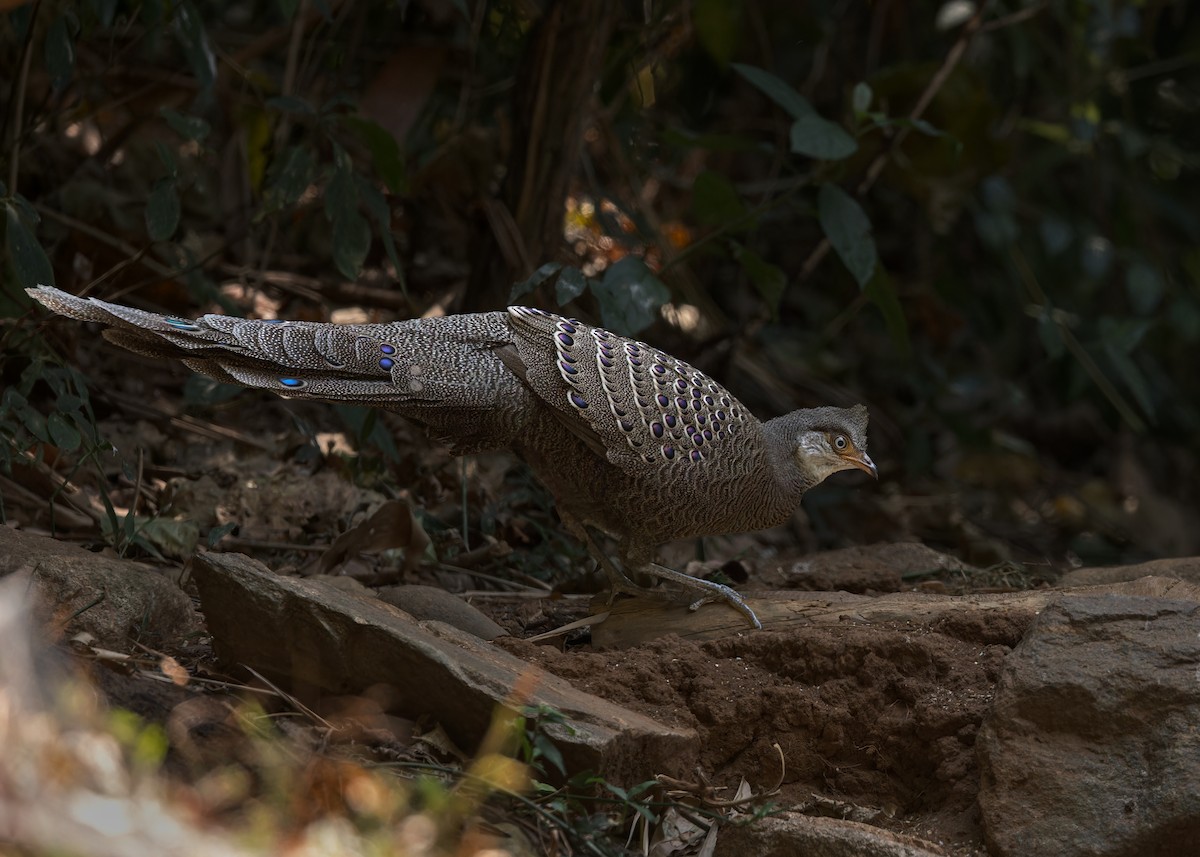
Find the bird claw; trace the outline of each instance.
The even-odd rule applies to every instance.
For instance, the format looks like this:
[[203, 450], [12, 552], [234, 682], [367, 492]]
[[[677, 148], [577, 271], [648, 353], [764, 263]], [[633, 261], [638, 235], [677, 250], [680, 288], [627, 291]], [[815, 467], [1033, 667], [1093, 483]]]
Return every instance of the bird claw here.
[[703, 604], [723, 602], [744, 615], [756, 630], [761, 630], [763, 626], [752, 609], [746, 603], [742, 596], [730, 587], [708, 581], [702, 582], [715, 588], [712, 593], [704, 596], [689, 605], [688, 610], [695, 613]]

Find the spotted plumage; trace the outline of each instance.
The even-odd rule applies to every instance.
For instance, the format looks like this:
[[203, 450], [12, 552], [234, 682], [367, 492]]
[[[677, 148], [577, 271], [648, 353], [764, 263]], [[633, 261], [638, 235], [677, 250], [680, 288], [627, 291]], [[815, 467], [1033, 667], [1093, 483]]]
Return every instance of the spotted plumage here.
[[[675, 539], [759, 529], [783, 523], [795, 511], [804, 492], [835, 471], [854, 467], [875, 473], [866, 451], [867, 414], [865, 407], [803, 409], [761, 424], [728, 391], [694, 367], [648, 345], [578, 321], [533, 308], [364, 325], [340, 325], [206, 315], [193, 320], [168, 317], [40, 286], [28, 293], [55, 313], [106, 325], [105, 337], [137, 353], [179, 359], [192, 370], [225, 382], [269, 390], [283, 396], [362, 404], [393, 410], [426, 425], [432, 435], [458, 453], [509, 447], [522, 456], [555, 496], [563, 523], [584, 541], [612, 579], [614, 590], [639, 591], [626, 574], [642, 571], [701, 592], [704, 601], [725, 600], [758, 626], [756, 617], [733, 590], [653, 564], [658, 545]], [[622, 570], [595, 546], [593, 528], [617, 538]]]
[[[710, 470], [730, 469], [736, 475], [744, 462], [730, 453], [748, 430], [745, 408], [725, 389], [688, 364], [650, 346], [577, 321], [530, 308], [509, 308], [516, 350], [530, 369], [528, 382], [541, 397], [565, 412], [579, 415], [604, 444], [606, 458], [615, 465], [632, 470], [692, 468], [699, 479]], [[543, 356], [548, 342], [554, 347], [553, 366], [547, 366]]]

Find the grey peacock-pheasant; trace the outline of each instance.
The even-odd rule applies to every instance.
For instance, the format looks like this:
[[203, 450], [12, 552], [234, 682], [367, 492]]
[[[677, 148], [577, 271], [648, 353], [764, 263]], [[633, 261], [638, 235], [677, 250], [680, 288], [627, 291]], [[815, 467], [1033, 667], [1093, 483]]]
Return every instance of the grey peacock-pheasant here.
[[[759, 628], [758, 619], [736, 591], [653, 563], [658, 546], [671, 540], [760, 529], [782, 524], [794, 513], [805, 491], [839, 470], [858, 468], [875, 476], [877, 470], [866, 452], [866, 407], [801, 409], [762, 424], [725, 389], [695, 368], [647, 345], [580, 322], [532, 308], [364, 325], [245, 319], [213, 314], [189, 321], [77, 296], [43, 285], [28, 294], [57, 314], [107, 325], [106, 338], [140, 354], [179, 359], [192, 370], [224, 382], [273, 391], [282, 396], [355, 403], [392, 410], [427, 426], [431, 435], [458, 455], [508, 447], [521, 456], [553, 494], [564, 526], [583, 541], [610, 578], [614, 592], [644, 592], [628, 576], [643, 572], [701, 593], [693, 608], [707, 602], [725, 601]], [[596, 529], [617, 539], [620, 566], [599, 549], [592, 534]]]

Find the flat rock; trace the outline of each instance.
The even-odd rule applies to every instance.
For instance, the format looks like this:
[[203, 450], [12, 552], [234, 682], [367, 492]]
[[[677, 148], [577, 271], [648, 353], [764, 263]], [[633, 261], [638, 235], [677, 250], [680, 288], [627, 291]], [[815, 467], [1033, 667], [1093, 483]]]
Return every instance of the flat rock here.
[[660, 772], [673, 773], [684, 750], [696, 742], [695, 730], [669, 727], [649, 717], [575, 689], [571, 684], [449, 625], [433, 620], [421, 621], [377, 599], [358, 596], [309, 580], [276, 576], [258, 562], [239, 554], [207, 553], [196, 558], [193, 571], [217, 655], [224, 661], [246, 664], [283, 683], [307, 701], [329, 694], [355, 693], [380, 683], [394, 687], [399, 704], [394, 714], [413, 719], [425, 717], [439, 723], [456, 743], [469, 753], [474, 751], [498, 706], [549, 705], [565, 715], [565, 724], [546, 726], [572, 770], [591, 769], [618, 783], [640, 782]]
[[782, 587], [808, 591], [895, 592], [905, 588], [905, 577], [960, 569], [971, 571], [977, 570], [955, 557], [941, 553], [918, 543], [901, 542], [852, 547], [818, 553], [794, 563], [783, 571]]
[[492, 640], [507, 633], [503, 628], [476, 608], [457, 596], [439, 587], [412, 584], [383, 587], [378, 592], [379, 599], [404, 611], [419, 620], [433, 619], [450, 625], [484, 640]]
[[980, 806], [988, 847], [998, 857], [1180, 855], [1198, 853], [1200, 834], [1200, 681], [1200, 606], [1193, 600], [1109, 594], [1063, 596], [1045, 609], [1006, 660], [991, 708], [976, 739], [981, 766]]
[[1178, 579], [1200, 584], [1200, 557], [1183, 557], [1162, 559], [1131, 565], [1074, 569], [1064, 574], [1057, 584], [1062, 587], [1116, 583], [1135, 580], [1147, 576], [1153, 576]]
[[759, 819], [752, 824], [726, 827], [719, 832], [714, 857], [741, 857], [748, 854], [757, 857], [793, 857], [798, 854], [807, 857], [943, 857], [944, 853], [935, 845], [915, 838], [892, 833], [873, 826], [856, 822], [790, 813], [784, 813]]
[[119, 649], [130, 637], [151, 638], [159, 644], [179, 641], [202, 628], [200, 619], [190, 598], [164, 575], [149, 566], [88, 551], [74, 545], [0, 526], [0, 578], [15, 574], [27, 574], [31, 582], [34, 609], [41, 624], [51, 627], [55, 634], [71, 636], [83, 631], [92, 635], [99, 644]]
[[[897, 592], [872, 597], [844, 592], [742, 592], [746, 603], [756, 614], [766, 630], [788, 630], [813, 624], [882, 623], [899, 621], [926, 622], [939, 618], [957, 624], [996, 625], [990, 636], [1008, 639], [1013, 626], [1023, 630], [1040, 610], [1069, 593], [1106, 593], [1200, 601], [1200, 585], [1176, 578], [1145, 577], [1130, 581], [1070, 589], [1042, 589], [1000, 593], [978, 593], [956, 596], [917, 592]], [[690, 611], [687, 599], [673, 602], [657, 596], [640, 596], [616, 600], [611, 607], [602, 607], [608, 616], [592, 628], [593, 645], [601, 649], [634, 647], [671, 634], [690, 640], [706, 640], [753, 634], [742, 615], [725, 604], [711, 603]]]

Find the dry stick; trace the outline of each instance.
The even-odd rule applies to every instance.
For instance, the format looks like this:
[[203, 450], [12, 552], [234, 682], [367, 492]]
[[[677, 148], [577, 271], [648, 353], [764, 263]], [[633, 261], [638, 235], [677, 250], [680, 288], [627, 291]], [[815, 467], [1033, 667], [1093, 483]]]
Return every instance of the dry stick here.
[[133, 497], [130, 508], [130, 514], [136, 516], [139, 507], [143, 489], [144, 465], [144, 447], [139, 446], [138, 450], [136, 480], [134, 486], [134, 490]]
[[29, 16], [19, 78], [14, 106], [12, 143], [8, 187], [8, 193], [15, 196], [17, 192], [17, 186], [20, 156], [20, 140], [23, 127], [23, 114], [32, 54], [33, 35], [41, 2], [36, 0]]
[[174, 415], [160, 407], [147, 403], [132, 396], [120, 393], [109, 389], [104, 395], [131, 411], [156, 418], [166, 418], [173, 425], [203, 436], [219, 440], [229, 439], [270, 452], [274, 452], [278, 449], [274, 444], [217, 424], [199, 420], [186, 414]]
[[1042, 1], [1011, 14], [997, 19], [982, 26], [981, 32], [989, 32], [1005, 28], [1035, 17], [1047, 8], [1050, 0], [1040, 0]]
[[40, 214], [87, 235], [121, 252], [127, 258], [95, 281], [89, 288], [123, 267], [138, 261], [153, 272], [164, 278], [175, 276], [171, 269], [151, 257], [144, 258], [149, 248], [137, 249], [132, 245], [88, 223], [40, 203], [34, 203], [35, 210]]
[[540, 25], [548, 30], [551, 38], [542, 52], [538, 75], [538, 88], [534, 102], [533, 115], [528, 127], [538, 136], [527, 141], [522, 186], [518, 195], [516, 210], [513, 215], [519, 229], [528, 221], [529, 210], [536, 202], [532, 199], [535, 181], [537, 159], [544, 154], [541, 144], [545, 139], [544, 126], [548, 110], [550, 74], [546, 70], [553, 62], [559, 34], [559, 25], [562, 14], [562, 5], [554, 5], [549, 14], [554, 20], [543, 20]]
[[[962, 28], [959, 37], [946, 55], [942, 65], [934, 75], [908, 116], [909, 123], [915, 123], [923, 114], [961, 60], [971, 40], [981, 28], [984, 16], [990, 7], [992, 2], [983, 2], [975, 14]], [[856, 189], [856, 196], [863, 198], [881, 175], [892, 154], [903, 142], [911, 132], [911, 126], [900, 129], [870, 165], [863, 180]], [[797, 278], [800, 283], [807, 280], [814, 272], [831, 248], [828, 238], [823, 238], [805, 261]]]
[[222, 543], [231, 547], [245, 547], [272, 550], [284, 550], [302, 552], [323, 553], [329, 549], [329, 545], [307, 545], [299, 543], [286, 542], [248, 538], [230, 534], [223, 539]]
[[[309, 0], [301, 0], [299, 8], [293, 19], [289, 40], [284, 73], [281, 85], [281, 95], [287, 97], [292, 95], [296, 79], [300, 48], [304, 34], [307, 28], [307, 14], [310, 4]], [[279, 232], [279, 218], [271, 218], [266, 239], [263, 243], [258, 270], [254, 278], [260, 283], [264, 282], [259, 273], [267, 269]], [[275, 139], [275, 147], [278, 152], [290, 134], [291, 122], [284, 111], [276, 128]]]

